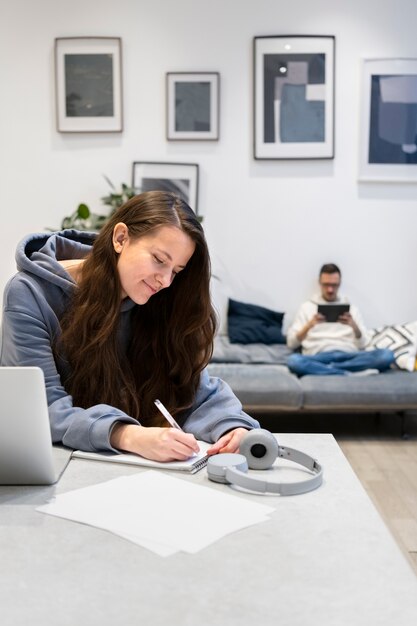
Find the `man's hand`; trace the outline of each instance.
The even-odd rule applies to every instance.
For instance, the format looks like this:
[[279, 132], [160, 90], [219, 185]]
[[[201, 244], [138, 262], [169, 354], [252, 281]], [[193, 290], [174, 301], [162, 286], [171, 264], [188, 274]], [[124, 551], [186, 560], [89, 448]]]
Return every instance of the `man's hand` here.
[[353, 329], [355, 336], [358, 340], [361, 336], [361, 332], [359, 328], [353, 318], [350, 312], [346, 312], [342, 314], [338, 317], [338, 322], [343, 324], [348, 325]]
[[320, 313], [317, 312], [311, 319], [309, 323], [310, 328], [311, 328], [320, 323], [322, 323], [326, 321], [326, 319], [324, 315]]
[[237, 428], [228, 432], [219, 439], [212, 447], [207, 450], [207, 455], [212, 455], [220, 453], [233, 453], [238, 452], [240, 443], [243, 437], [247, 434], [248, 430], [244, 428]]
[[310, 330], [317, 324], [325, 322], [326, 318], [322, 314], [317, 312], [297, 334], [297, 339], [301, 344], [305, 338]]

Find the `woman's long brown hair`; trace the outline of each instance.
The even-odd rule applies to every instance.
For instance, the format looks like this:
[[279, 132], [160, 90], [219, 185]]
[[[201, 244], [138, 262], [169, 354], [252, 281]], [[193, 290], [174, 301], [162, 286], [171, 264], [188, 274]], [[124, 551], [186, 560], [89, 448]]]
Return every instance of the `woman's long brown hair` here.
[[[61, 321], [62, 334], [58, 346], [69, 363], [72, 373], [65, 383], [66, 390], [73, 396], [74, 405], [85, 408], [101, 403], [119, 408], [145, 425], [159, 425], [161, 421], [153, 402], [158, 397], [172, 413], [180, 417], [183, 410], [191, 406], [199, 381], [200, 374], [210, 360], [216, 323], [209, 292], [210, 260], [202, 227], [190, 207], [175, 194], [155, 191], [137, 195], [116, 211], [100, 232], [82, 268], [82, 276], [70, 307]], [[162, 226], [175, 226], [188, 235], [195, 244], [195, 251], [184, 269], [175, 278], [172, 284], [151, 297], [145, 305], [135, 306], [130, 313], [131, 334], [128, 346], [124, 350], [117, 339], [120, 328], [121, 288], [117, 267], [118, 256], [113, 247], [113, 229], [119, 221], [127, 225], [130, 238], [135, 240]]]

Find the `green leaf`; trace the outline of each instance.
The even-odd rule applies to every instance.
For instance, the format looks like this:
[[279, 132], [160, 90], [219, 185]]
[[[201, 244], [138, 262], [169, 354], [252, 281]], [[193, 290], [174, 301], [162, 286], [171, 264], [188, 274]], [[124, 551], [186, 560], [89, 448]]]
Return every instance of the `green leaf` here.
[[108, 216], [100, 215], [96, 215], [95, 221], [94, 224], [94, 229], [95, 229], [99, 230], [106, 222], [108, 218]]
[[77, 216], [82, 219], [87, 219], [90, 215], [90, 211], [87, 205], [83, 203], [80, 203], [77, 209]]

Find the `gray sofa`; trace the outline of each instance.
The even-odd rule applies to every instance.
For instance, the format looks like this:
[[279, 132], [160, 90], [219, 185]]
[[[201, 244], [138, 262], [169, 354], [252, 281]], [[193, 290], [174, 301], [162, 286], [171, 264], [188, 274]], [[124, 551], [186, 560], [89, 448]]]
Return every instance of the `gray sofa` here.
[[208, 367], [210, 375], [222, 378], [229, 384], [248, 412], [347, 412], [398, 412], [403, 415], [410, 411], [417, 411], [417, 371], [391, 370], [385, 373], [363, 376], [305, 376], [299, 379], [287, 369], [286, 360], [291, 351], [284, 345], [243, 344], [231, 344], [226, 334], [215, 337], [213, 358]]

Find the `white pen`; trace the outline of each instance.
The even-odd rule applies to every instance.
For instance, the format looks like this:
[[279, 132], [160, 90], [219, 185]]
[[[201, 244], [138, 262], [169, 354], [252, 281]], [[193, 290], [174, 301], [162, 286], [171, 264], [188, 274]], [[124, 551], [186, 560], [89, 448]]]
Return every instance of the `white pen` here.
[[178, 429], [182, 431], [182, 429], [171, 414], [169, 412], [159, 399], [155, 399], [154, 403], [159, 410], [167, 420], [172, 427]]

